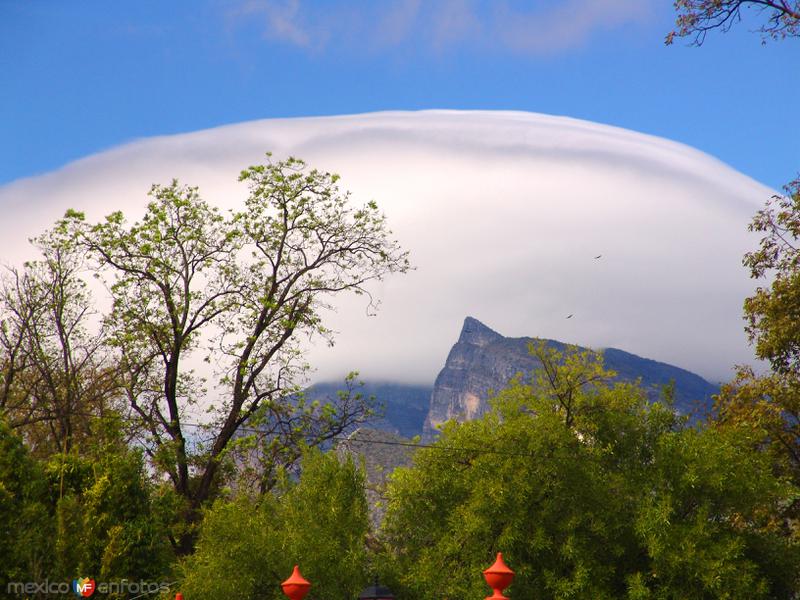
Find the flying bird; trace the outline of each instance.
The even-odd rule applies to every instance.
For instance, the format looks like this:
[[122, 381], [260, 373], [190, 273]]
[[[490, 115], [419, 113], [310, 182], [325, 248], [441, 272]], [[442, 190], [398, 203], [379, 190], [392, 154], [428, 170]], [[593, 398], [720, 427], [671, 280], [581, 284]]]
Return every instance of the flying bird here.
[[601, 254], [599, 255], [598, 255], [594, 257], [596, 259], [594, 260], [599, 259], [602, 257], [602, 254]]
[[569, 314], [566, 318], [567, 319], [569, 319], [573, 317], [573, 314]]

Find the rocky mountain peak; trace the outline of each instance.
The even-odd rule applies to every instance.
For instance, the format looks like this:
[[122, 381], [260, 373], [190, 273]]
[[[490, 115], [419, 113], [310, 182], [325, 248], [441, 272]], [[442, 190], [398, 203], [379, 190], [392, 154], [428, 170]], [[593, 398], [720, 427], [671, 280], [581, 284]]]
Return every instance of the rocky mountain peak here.
[[[528, 346], [535, 338], [507, 338], [472, 317], [466, 317], [458, 342], [451, 348], [444, 367], [437, 377], [431, 396], [428, 413], [423, 429], [423, 439], [427, 441], [434, 439], [439, 426], [449, 420], [465, 421], [480, 418], [489, 408], [488, 400], [491, 390], [498, 391], [507, 387], [511, 379], [521, 372], [526, 378], [541, 365], [529, 352]], [[616, 372], [618, 381], [633, 382], [640, 379], [650, 401], [661, 400], [663, 386], [674, 383], [674, 409], [683, 414], [691, 414], [693, 410], [700, 409], [701, 414], [710, 407], [712, 395], [718, 393], [718, 388], [697, 375], [674, 366], [637, 356], [624, 351], [608, 348], [603, 352], [605, 367]], [[544, 340], [549, 345], [563, 352], [564, 344], [554, 340]]]
[[496, 341], [503, 339], [503, 336], [493, 330], [475, 318], [468, 316], [465, 320], [459, 338], [458, 343], [467, 344], [483, 347], [488, 345]]

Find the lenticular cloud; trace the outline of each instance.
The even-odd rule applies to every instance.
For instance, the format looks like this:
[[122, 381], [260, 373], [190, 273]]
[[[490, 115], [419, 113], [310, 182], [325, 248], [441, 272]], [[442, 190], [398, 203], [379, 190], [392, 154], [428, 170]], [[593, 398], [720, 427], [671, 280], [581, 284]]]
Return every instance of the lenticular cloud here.
[[26, 240], [42, 231], [70, 207], [84, 211], [94, 220], [118, 208], [133, 218], [141, 214], [150, 185], [177, 179], [199, 187], [204, 198], [225, 208], [239, 204], [247, 191], [237, 180], [239, 169], [262, 161], [267, 150], [277, 158], [296, 155], [318, 168], [340, 173], [355, 203], [376, 199], [418, 269], [373, 286], [382, 305], [377, 317], [367, 317], [363, 298], [340, 299], [328, 323], [339, 332], [335, 348], [313, 345], [309, 354], [318, 379], [337, 377], [355, 368], [365, 378], [430, 383], [441, 366], [466, 314], [475, 316], [505, 335], [546, 337], [598, 347], [616, 347], [693, 370], [711, 379], [727, 379], [732, 365], [750, 360], [741, 317], [742, 300], [755, 288], [741, 265], [741, 256], [758, 242], [746, 230], [748, 221], [772, 191], [711, 157], [683, 145], [634, 132], [573, 119], [525, 113], [430, 111], [248, 122], [194, 133], [140, 140], [76, 162], [49, 174], [0, 187], [0, 260], [12, 264], [33, 256]]

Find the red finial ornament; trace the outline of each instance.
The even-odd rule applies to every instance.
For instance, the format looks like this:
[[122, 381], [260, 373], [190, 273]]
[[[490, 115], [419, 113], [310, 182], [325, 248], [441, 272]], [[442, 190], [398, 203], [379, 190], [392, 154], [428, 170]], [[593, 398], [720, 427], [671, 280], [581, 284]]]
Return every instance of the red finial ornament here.
[[514, 573], [503, 561], [502, 553], [498, 553], [495, 563], [490, 567], [483, 571], [484, 577], [487, 583], [493, 590], [493, 595], [485, 599], [487, 600], [509, 600], [503, 595], [503, 591], [512, 583], [514, 577]]
[[311, 586], [311, 584], [301, 576], [298, 565], [295, 565], [291, 576], [281, 584], [283, 592], [290, 600], [302, 600], [308, 592]]

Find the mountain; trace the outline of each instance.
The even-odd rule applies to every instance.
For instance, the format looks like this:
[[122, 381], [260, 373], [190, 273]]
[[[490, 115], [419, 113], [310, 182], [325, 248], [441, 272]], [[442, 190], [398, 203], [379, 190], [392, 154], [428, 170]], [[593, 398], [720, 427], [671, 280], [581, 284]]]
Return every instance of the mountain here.
[[[367, 396], [374, 396], [382, 411], [382, 416], [371, 421], [370, 427], [393, 433], [407, 438], [411, 438], [421, 433], [429, 408], [432, 390], [430, 385], [415, 385], [387, 382], [365, 382], [357, 391]], [[313, 385], [306, 392], [310, 398], [323, 400], [335, 398], [337, 391], [344, 388], [343, 383], [326, 382]]]
[[[424, 424], [423, 439], [429, 440], [434, 437], [438, 426], [451, 419], [462, 421], [481, 417], [488, 409], [488, 399], [491, 390], [500, 391], [518, 373], [528, 376], [540, 363], [528, 353], [528, 346], [535, 338], [506, 338], [474, 318], [467, 316], [458, 340], [450, 351], [444, 367], [437, 377], [431, 396], [429, 410]], [[699, 376], [681, 368], [641, 357], [618, 349], [609, 348], [604, 351], [604, 362], [606, 367], [616, 372], [619, 381], [634, 381], [640, 377], [651, 401], [659, 399], [663, 386], [674, 382], [675, 409], [684, 414], [690, 414], [696, 409], [708, 409], [712, 395], [718, 393], [719, 389]], [[567, 345], [556, 340], [545, 341], [562, 352]]]
[[[383, 515], [387, 477], [396, 467], [410, 464], [413, 454], [411, 438], [421, 433], [425, 442], [433, 441], [439, 424], [451, 419], [462, 421], [479, 417], [487, 411], [490, 391], [503, 389], [519, 372], [528, 377], [540, 364], [528, 353], [528, 346], [535, 338], [507, 338], [472, 317], [466, 317], [460, 334], [433, 386], [411, 385], [388, 382], [366, 382], [360, 392], [374, 396], [384, 409], [383, 416], [364, 427], [351, 431], [336, 443], [337, 451], [353, 455], [364, 464], [367, 472], [367, 487], [372, 525], [378, 527]], [[618, 349], [604, 349], [604, 364], [616, 373], [619, 381], [633, 381], [640, 379], [651, 401], [659, 400], [663, 386], [674, 383], [675, 409], [684, 414], [709, 408], [712, 394], [718, 393], [719, 389], [699, 376], [681, 368], [641, 357]], [[343, 385], [335, 383], [320, 383], [310, 387], [307, 394], [316, 399], [332, 398]], [[567, 344], [553, 340], [544, 340], [550, 345], [563, 352]]]
[[[528, 376], [539, 367], [539, 362], [528, 353], [528, 346], [535, 338], [513, 338], [505, 337], [474, 318], [466, 317], [461, 332], [433, 386], [411, 385], [393, 382], [366, 382], [361, 389], [362, 393], [375, 396], [384, 413], [368, 426], [408, 438], [421, 434], [426, 441], [433, 439], [437, 426], [450, 419], [467, 420], [479, 417], [487, 411], [490, 392], [502, 390], [519, 373]], [[640, 378], [652, 402], [661, 398], [662, 387], [674, 382], [675, 409], [684, 415], [710, 408], [712, 395], [718, 393], [719, 388], [697, 375], [679, 367], [641, 357], [619, 349], [608, 348], [603, 351], [605, 366], [616, 372], [618, 380], [632, 382]], [[344, 386], [340, 383], [325, 382], [314, 385], [308, 391], [310, 397], [321, 400], [335, 397], [336, 392]], [[548, 344], [563, 352], [567, 344], [553, 340], [545, 340]]]

